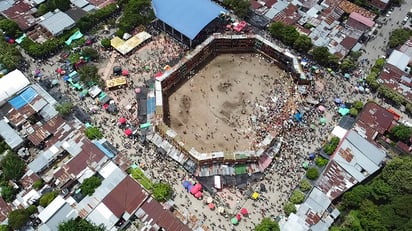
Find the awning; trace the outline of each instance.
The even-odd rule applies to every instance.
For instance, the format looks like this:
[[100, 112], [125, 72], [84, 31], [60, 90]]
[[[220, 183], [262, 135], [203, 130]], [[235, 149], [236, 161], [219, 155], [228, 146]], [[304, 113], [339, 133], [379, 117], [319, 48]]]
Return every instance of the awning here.
[[252, 195], [252, 199], [256, 199], [254, 200], [258, 199], [259, 195], [257, 192], [254, 192]]
[[231, 222], [233, 225], [237, 225], [238, 223], [238, 219], [235, 217], [234, 216], [231, 220]]
[[347, 115], [350, 111], [350, 109], [346, 108], [339, 108], [338, 113], [339, 111], [339, 114], [343, 116]]
[[158, 78], [162, 76], [163, 74], [164, 73], [160, 71], [158, 72], [153, 76], [156, 78]]
[[132, 133], [132, 130], [129, 128], [125, 130], [125, 135], [128, 136], [132, 135], [133, 131]]
[[246, 208], [242, 208], [240, 211], [241, 214], [243, 215], [247, 215], [248, 214], [248, 210]]
[[327, 109], [322, 105], [321, 105], [317, 108], [321, 111], [323, 112]]
[[195, 198], [199, 198], [202, 197], [202, 192], [198, 191], [195, 195], [194, 193]]
[[202, 190], [202, 185], [198, 183], [194, 186], [200, 191]]
[[191, 188], [190, 191], [192, 194], [195, 194], [199, 192], [199, 189], [198, 188], [194, 186], [194, 187]]
[[119, 120], [119, 123], [122, 124], [126, 123], [126, 119], [123, 117], [122, 116]]

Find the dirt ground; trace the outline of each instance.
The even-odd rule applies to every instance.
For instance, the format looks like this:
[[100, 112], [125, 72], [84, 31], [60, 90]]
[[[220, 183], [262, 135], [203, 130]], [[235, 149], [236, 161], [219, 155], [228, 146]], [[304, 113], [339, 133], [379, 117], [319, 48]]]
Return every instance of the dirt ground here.
[[184, 142], [198, 151], [204, 153], [220, 151], [231, 152], [253, 150], [253, 143], [256, 133], [252, 130], [251, 123], [252, 114], [256, 107], [256, 102], [261, 102], [266, 95], [280, 78], [284, 71], [257, 54], [224, 54], [218, 56], [214, 59], [176, 91], [169, 96], [170, 125], [182, 138]]

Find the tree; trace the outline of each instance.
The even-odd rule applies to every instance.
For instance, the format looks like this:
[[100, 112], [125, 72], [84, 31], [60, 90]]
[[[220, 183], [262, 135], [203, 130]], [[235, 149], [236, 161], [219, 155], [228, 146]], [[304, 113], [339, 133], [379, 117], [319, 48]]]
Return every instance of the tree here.
[[260, 224], [257, 225], [254, 230], [257, 231], [280, 231], [280, 229], [278, 223], [269, 218], [263, 218]]
[[16, 38], [20, 37], [23, 33], [20, 29], [18, 25], [15, 21], [8, 19], [1, 19], [0, 22], [0, 29], [4, 32], [6, 36], [10, 36], [12, 38]]
[[404, 44], [409, 38], [412, 34], [412, 31], [408, 29], [396, 29], [392, 31], [390, 36], [389, 39], [388, 46], [391, 48], [395, 48], [400, 45]]
[[58, 113], [63, 116], [67, 116], [68, 115], [72, 112], [73, 108], [74, 105], [70, 102], [63, 102], [65, 103], [58, 104], [55, 108]]
[[95, 49], [91, 47], [86, 47], [82, 49], [82, 55], [86, 57], [88, 57], [92, 60], [97, 60], [99, 57], [98, 51]]
[[85, 129], [85, 133], [86, 137], [90, 139], [90, 140], [99, 139], [103, 138], [103, 135], [98, 128], [94, 127], [90, 127]]
[[29, 216], [29, 215], [26, 210], [22, 209], [18, 209], [11, 211], [8, 216], [8, 223], [11, 228], [17, 230], [15, 229], [19, 229], [22, 227], [27, 223]]
[[356, 61], [360, 58], [358, 57], [361, 57], [362, 53], [361, 51], [351, 51], [349, 54], [350, 58], [354, 61]]
[[352, 117], [356, 117], [358, 114], [359, 113], [357, 109], [353, 107], [351, 108], [350, 109], [349, 113]]
[[343, 58], [341, 65], [340, 63], [340, 68], [342, 71], [343, 72], [348, 72], [352, 71], [355, 67], [356, 69], [356, 64], [349, 58], [345, 58], [344, 60]]
[[241, 18], [245, 17], [249, 11], [250, 3], [248, 0], [223, 0], [223, 4], [231, 8], [235, 13], [235, 14]]
[[289, 201], [295, 204], [299, 204], [303, 202], [305, 195], [301, 191], [297, 190], [295, 190], [292, 195], [289, 199]]
[[326, 65], [329, 63], [329, 58], [330, 54], [328, 48], [326, 47], [315, 47], [312, 51], [312, 55], [314, 60], [320, 64], [325, 66]]
[[317, 168], [313, 167], [312, 167], [308, 169], [306, 175], [307, 178], [312, 180], [316, 180], [319, 176], [319, 173]]
[[105, 229], [103, 225], [97, 226], [84, 219], [71, 219], [69, 220], [64, 222], [58, 225], [58, 231], [80, 231], [78, 230], [87, 231], [104, 231]]
[[49, 192], [45, 194], [41, 197], [39, 201], [39, 205], [45, 208], [57, 197], [58, 193], [57, 191], [53, 191]]
[[387, 164], [382, 172], [381, 176], [384, 181], [389, 184], [393, 191], [399, 194], [403, 193], [408, 194], [412, 193], [412, 170], [411, 172], [412, 166], [412, 158], [408, 157], [403, 158], [395, 158]]
[[313, 45], [310, 37], [309, 37], [305, 35], [301, 35], [295, 40], [294, 44], [294, 48], [299, 51], [302, 52], [306, 53], [311, 49]]
[[358, 208], [363, 200], [364, 200], [370, 195], [370, 191], [368, 187], [364, 185], [359, 185], [355, 187], [351, 190], [352, 191], [346, 192], [343, 196], [342, 205], [346, 208]]
[[299, 186], [300, 190], [304, 192], [305, 192], [311, 189], [312, 186], [308, 180], [304, 179], [300, 182]]
[[406, 142], [410, 139], [411, 134], [412, 130], [411, 128], [405, 125], [401, 124], [396, 126], [394, 126], [391, 130], [391, 134], [397, 139]]
[[42, 179], [39, 179], [34, 182], [32, 187], [37, 190], [41, 188], [42, 186], [43, 188], [44, 183]]
[[375, 72], [371, 72], [366, 78], [366, 82], [369, 86], [370, 87], [375, 90], [379, 88], [379, 83], [377, 82], [377, 78], [378, 74]]
[[0, 48], [1, 46], [0, 53], [0, 61], [4, 66], [6, 69], [11, 70], [15, 69], [20, 66], [23, 62], [23, 58], [20, 52], [16, 47], [16, 46], [7, 42], [3, 40], [0, 40]]
[[356, 100], [358, 101], [354, 101], [352, 107], [353, 107], [359, 111], [362, 110], [362, 109], [364, 105], [362, 101]]
[[164, 183], [155, 183], [152, 191], [153, 195], [153, 196], [156, 200], [160, 202], [164, 202], [168, 200], [172, 197], [173, 191], [172, 187], [170, 184]]
[[30, 215], [37, 213], [38, 211], [37, 207], [34, 205], [30, 205], [27, 209], [26, 207], [26, 212]]
[[93, 176], [84, 180], [80, 187], [81, 191], [83, 195], [87, 195], [91, 196], [95, 191], [95, 189], [101, 185], [102, 181], [99, 177], [95, 176]]
[[271, 23], [268, 30], [271, 35], [272, 36], [276, 38], [281, 38], [282, 33], [284, 26], [281, 22], [278, 21], [278, 22]]
[[10, 231], [11, 229], [7, 226], [9, 225], [0, 225], [0, 231]]
[[375, 179], [370, 185], [371, 190], [371, 194], [372, 198], [376, 201], [388, 200], [393, 194], [393, 190], [391, 186], [381, 179]]
[[78, 72], [80, 76], [80, 80], [85, 83], [91, 82], [98, 83], [101, 81], [100, 77], [98, 73], [98, 69], [95, 65], [89, 64], [88, 64], [81, 67]]
[[295, 204], [294, 204], [290, 202], [289, 202], [285, 204], [284, 209], [286, 215], [288, 216], [292, 213], [296, 213], [297, 209], [296, 211], [296, 207]]
[[10, 151], [9, 151], [4, 158], [0, 161], [0, 166], [3, 172], [3, 176], [6, 181], [10, 180], [17, 181], [24, 175], [26, 166], [24, 162], [14, 153]]
[[11, 202], [15, 199], [16, 191], [12, 186], [8, 185], [1, 187], [1, 197], [7, 202]]
[[320, 156], [318, 156], [317, 158], [316, 156], [315, 162], [317, 166], [322, 167], [327, 165], [328, 161], [328, 160]]
[[105, 38], [101, 40], [101, 45], [106, 49], [112, 48], [111, 47], [111, 40], [107, 38]]
[[294, 26], [286, 25], [288, 26], [284, 26], [282, 30], [281, 37], [282, 42], [289, 46], [293, 45], [295, 42], [299, 37], [299, 33]]

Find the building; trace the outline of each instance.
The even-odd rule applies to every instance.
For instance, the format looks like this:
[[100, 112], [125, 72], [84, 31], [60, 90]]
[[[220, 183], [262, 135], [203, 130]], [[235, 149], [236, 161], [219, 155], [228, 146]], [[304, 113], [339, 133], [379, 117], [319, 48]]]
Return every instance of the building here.
[[[16, 22], [21, 30], [23, 31], [27, 31], [33, 28], [37, 23], [37, 21], [33, 16], [34, 11], [32, 11], [33, 7], [27, 2], [23, 0], [17, 0], [19, 1], [14, 1], [14, 2], [11, 7], [9, 7], [0, 13], [3, 15], [3, 16], [11, 20]], [[2, 3], [5, 1], [0, 1]], [[7, 7], [7, 4], [4, 6]]]
[[203, 41], [195, 41], [201, 38], [202, 36], [198, 35], [210, 24], [221, 14], [227, 12], [224, 8], [209, 0], [199, 0], [195, 1], [189, 0], [170, 0], [166, 1], [160, 0], [152, 0], [152, 7], [157, 19], [156, 23], [157, 27], [170, 34], [177, 39], [191, 47]]
[[295, 231], [300, 230], [304, 231], [309, 230], [324, 231], [328, 231], [330, 226], [332, 225], [334, 221], [340, 214], [338, 210], [331, 205], [331, 201], [322, 191], [315, 187], [314, 187], [306, 198], [305, 202], [301, 204], [297, 210], [296, 214], [291, 214], [286, 222], [281, 220], [280, 225], [281, 231]]
[[399, 69], [405, 72], [409, 72], [409, 67], [407, 70], [407, 66], [408, 66], [411, 59], [408, 55], [402, 52], [397, 50], [393, 50], [393, 51], [387, 60], [387, 63], [395, 66]]
[[65, 13], [57, 9], [53, 12], [49, 12], [42, 16], [41, 15], [41, 20], [39, 24], [43, 27], [53, 36], [57, 36], [61, 34], [66, 30], [70, 29], [75, 25], [75, 21], [69, 16]]
[[370, 102], [365, 105], [363, 109], [359, 115], [358, 120], [354, 126], [354, 130], [358, 132], [361, 136], [367, 139], [368, 141], [373, 143], [378, 136], [381, 136], [390, 131], [391, 127], [395, 125], [396, 123], [394, 115], [385, 108], [373, 102]]
[[348, 25], [356, 29], [363, 31], [367, 31], [371, 29], [374, 26], [375, 22], [369, 18], [366, 17], [356, 12], [352, 12], [349, 16], [349, 18], [347, 22]]
[[370, 4], [370, 5], [375, 7], [378, 8], [378, 9], [383, 11], [384, 10], [388, 7], [390, 0], [367, 0], [366, 2]]
[[330, 200], [334, 200], [355, 185], [363, 181], [368, 177], [380, 169], [386, 156], [385, 152], [378, 148], [373, 144], [369, 142], [355, 131], [351, 130], [337, 148], [326, 168], [317, 181], [317, 186]]
[[30, 83], [26, 76], [20, 71], [16, 69], [16, 70], [10, 72], [1, 78], [0, 79], [0, 106], [4, 104], [8, 99], [21, 90], [30, 84]]

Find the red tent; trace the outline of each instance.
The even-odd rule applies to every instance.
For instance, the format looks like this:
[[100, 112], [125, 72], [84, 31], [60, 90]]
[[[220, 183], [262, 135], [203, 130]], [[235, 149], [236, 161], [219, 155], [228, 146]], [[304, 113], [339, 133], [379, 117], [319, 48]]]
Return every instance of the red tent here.
[[56, 72], [60, 74], [62, 74], [60, 73], [64, 70], [63, 69], [59, 67], [60, 68], [57, 68]]
[[239, 214], [237, 214], [236, 217], [239, 222], [241, 219], [241, 215]]
[[211, 210], [215, 209], [215, 205], [213, 203], [209, 203], [209, 205], [208, 205]]
[[241, 214], [245, 216], [246, 215], [248, 214], [248, 210], [246, 208], [242, 208], [240, 212]]
[[126, 119], [123, 117], [122, 116], [119, 120], [119, 123], [123, 124], [126, 123]]
[[198, 191], [194, 196], [197, 198], [203, 197], [202, 196], [202, 192]]
[[125, 130], [125, 135], [128, 136], [132, 135], [133, 131], [132, 133], [132, 130], [129, 128]]
[[109, 105], [108, 104], [104, 104], [103, 107], [106, 111]]
[[192, 194], [195, 194], [199, 192], [199, 191], [197, 187], [192, 187], [190, 191]]
[[160, 71], [156, 73], [154, 77], [157, 78], [161, 77], [163, 74], [164, 73]]
[[197, 191], [201, 191], [202, 189], [202, 185], [198, 183], [194, 186], [199, 190]]
[[126, 70], [122, 70], [122, 75], [124, 76], [128, 76], [129, 74], [128, 70], [124, 69]]

